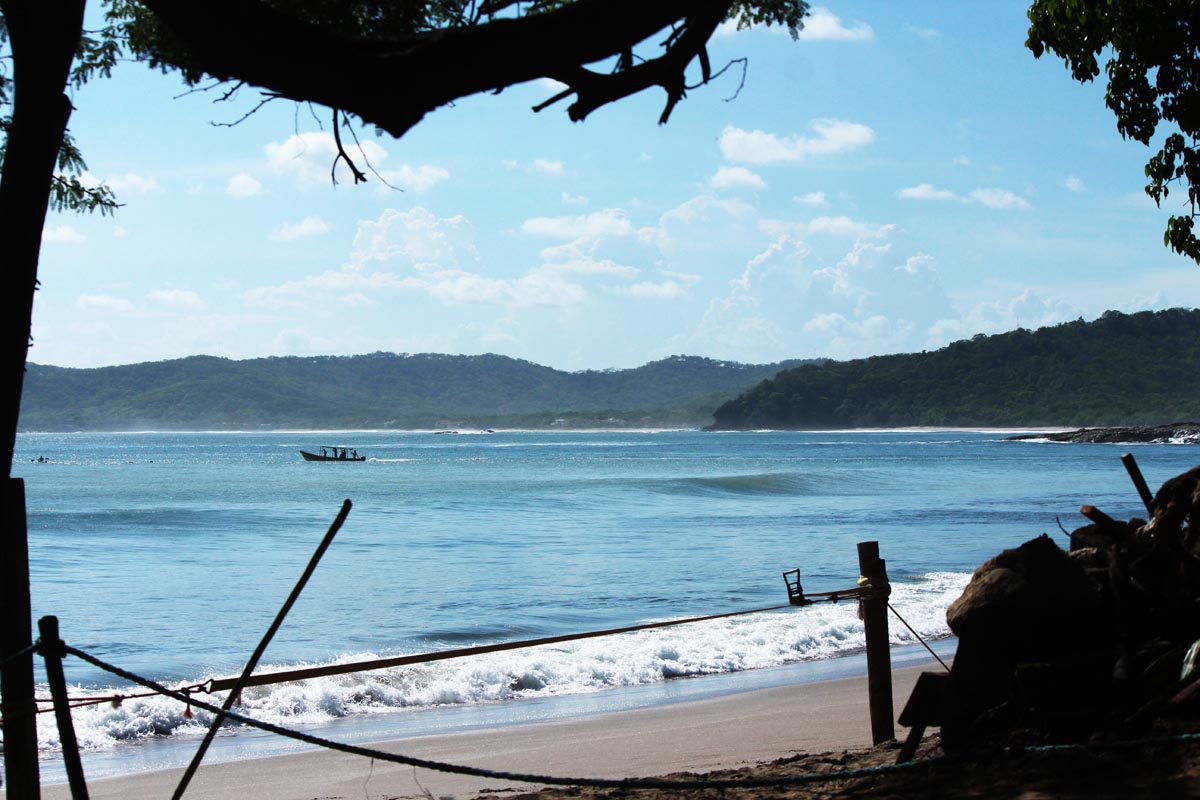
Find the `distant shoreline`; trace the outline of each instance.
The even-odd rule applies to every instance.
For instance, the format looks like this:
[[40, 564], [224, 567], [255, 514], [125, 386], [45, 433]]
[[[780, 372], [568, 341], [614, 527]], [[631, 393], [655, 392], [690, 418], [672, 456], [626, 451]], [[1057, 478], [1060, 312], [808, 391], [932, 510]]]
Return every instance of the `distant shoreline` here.
[[[165, 429], [42, 431], [18, 431], [19, 436], [108, 435], [144, 435], [151, 434], [272, 435], [340, 436], [359, 434], [438, 434], [479, 435], [541, 433], [565, 433], [578, 434], [627, 433], [644, 434], [703, 431], [698, 427], [663, 427], [637, 428], [497, 428], [487, 431], [470, 429], [454, 430], [425, 428], [415, 429], [388, 428], [336, 429], [207, 429], [187, 430]], [[1012, 439], [1028, 439], [1061, 434], [1072, 430], [1067, 428], [1045, 428], [1030, 426], [993, 427], [989, 426], [970, 427], [908, 426], [907, 427], [861, 428], [764, 429], [750, 430], [706, 431], [717, 434], [742, 433], [797, 433], [820, 434], [881, 433], [979, 433], [1010, 434]]]
[[1042, 440], [1061, 443], [1132, 444], [1200, 444], [1200, 422], [1180, 422], [1155, 426], [1101, 427], [1025, 434], [1010, 436], [1010, 440]]

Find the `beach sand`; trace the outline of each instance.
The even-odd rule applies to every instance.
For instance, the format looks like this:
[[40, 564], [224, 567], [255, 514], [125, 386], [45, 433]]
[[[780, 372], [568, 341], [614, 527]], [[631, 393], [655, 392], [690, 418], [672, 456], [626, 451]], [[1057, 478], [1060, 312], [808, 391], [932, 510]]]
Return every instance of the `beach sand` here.
[[[477, 731], [391, 741], [378, 745], [381, 749], [410, 756], [498, 770], [552, 775], [617, 778], [740, 768], [800, 753], [868, 749], [871, 745], [866, 676], [751, 691], [661, 706]], [[264, 800], [306, 800], [470, 797], [486, 790], [507, 793], [534, 789], [537, 785], [447, 774], [322, 750], [202, 766], [185, 795], [193, 800], [246, 797]], [[183, 770], [172, 769], [89, 781], [89, 797], [129, 800], [170, 797]], [[899, 713], [921, 668], [909, 668], [894, 672], [894, 702]], [[44, 785], [43, 797], [53, 800], [71, 797], [66, 784]], [[896, 736], [903, 737], [907, 730], [897, 727]]]

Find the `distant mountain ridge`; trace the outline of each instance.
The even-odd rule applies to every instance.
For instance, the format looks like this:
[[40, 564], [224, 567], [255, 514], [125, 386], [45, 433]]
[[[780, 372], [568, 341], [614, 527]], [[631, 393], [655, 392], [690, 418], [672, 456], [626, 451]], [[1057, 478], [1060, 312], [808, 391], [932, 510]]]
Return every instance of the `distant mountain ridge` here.
[[430, 429], [466, 427], [698, 427], [711, 422], [713, 407], [783, 369], [806, 363], [802, 359], [758, 366], [691, 356], [674, 356], [633, 369], [567, 372], [500, 355], [379, 354], [351, 356], [277, 357], [234, 361], [209, 355], [88, 370], [28, 364], [20, 421], [20, 431], [233, 430], [306, 428], [319, 429]]
[[713, 430], [868, 428], [912, 426], [969, 427], [1079, 427], [1153, 425], [1172, 420], [1200, 419], [1200, 310], [1177, 309], [1129, 314], [1109, 311], [1093, 322], [1075, 321], [1033, 331], [1021, 329], [993, 336], [979, 335], [930, 352], [805, 365], [786, 370], [717, 408]]

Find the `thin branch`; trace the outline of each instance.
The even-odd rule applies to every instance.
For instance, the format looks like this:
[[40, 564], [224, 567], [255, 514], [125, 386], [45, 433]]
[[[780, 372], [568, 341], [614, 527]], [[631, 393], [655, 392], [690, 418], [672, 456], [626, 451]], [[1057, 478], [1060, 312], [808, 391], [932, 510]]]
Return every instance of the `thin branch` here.
[[742, 68], [742, 74], [740, 82], [733, 95], [723, 100], [726, 102], [730, 102], [736, 99], [745, 85], [748, 68], [748, 58], [742, 57], [731, 61], [707, 79], [696, 85], [689, 85], [685, 88], [692, 90], [699, 88], [705, 84], [709, 83], [718, 78], [736, 64], [741, 64]]
[[333, 111], [333, 134], [337, 150], [337, 154], [331, 167], [331, 179], [334, 185], [337, 185], [336, 176], [336, 168], [339, 161], [344, 160], [352, 172], [354, 179], [354, 184], [367, 181], [367, 176], [359, 170], [346, 152], [343, 146], [340, 135], [338, 121], [339, 111], [336, 107]]
[[216, 127], [234, 127], [240, 124], [250, 117], [268, 103], [282, 98], [282, 95], [264, 92], [262, 100], [253, 108], [245, 113], [240, 117], [232, 122], [210, 122], [210, 125]]
[[531, 108], [535, 112], [539, 112], [552, 105], [576, 93], [575, 89], [569, 87], [545, 101]]
[[[666, 123], [676, 104], [686, 96], [685, 70], [692, 59], [701, 55], [708, 40], [723, 19], [728, 7], [728, 3], [712, 1], [686, 16], [686, 23], [676, 29], [669, 38], [671, 46], [663, 55], [621, 72], [605, 75], [588, 70], [580, 66], [550, 76], [568, 85], [578, 98], [568, 109], [568, 115], [574, 121], [580, 121], [597, 108], [654, 86], [661, 86], [667, 94], [667, 101], [659, 120], [660, 124]], [[568, 92], [559, 94], [555, 100], [568, 96]]]
[[224, 102], [229, 100], [245, 85], [245, 81], [238, 81], [215, 102]]
[[[357, 136], [357, 134], [347, 118], [347, 127], [351, 134], [357, 148], [368, 168], [385, 186], [396, 191], [403, 192], [404, 190], [391, 184], [385, 179], [371, 163]], [[347, 116], [343, 113], [344, 118]]]
[[189, 88], [185, 91], [172, 97], [173, 101], [189, 96], [193, 94], [204, 93], [211, 91], [222, 85], [225, 81], [215, 79], [212, 83], [201, 86], [197, 85]]

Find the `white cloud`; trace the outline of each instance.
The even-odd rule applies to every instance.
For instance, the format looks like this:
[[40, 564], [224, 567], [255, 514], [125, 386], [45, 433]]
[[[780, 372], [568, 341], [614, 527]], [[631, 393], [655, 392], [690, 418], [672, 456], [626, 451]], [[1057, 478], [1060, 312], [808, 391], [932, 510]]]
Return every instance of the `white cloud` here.
[[916, 186], [908, 187], [902, 189], [897, 192], [898, 196], [905, 199], [938, 200], [958, 199], [958, 197], [952, 190], [936, 188], [928, 183], [923, 183]]
[[199, 311], [207, 308], [207, 303], [196, 293], [190, 290], [172, 289], [155, 289], [146, 294], [146, 300], [152, 304], [175, 310], [192, 311]]
[[822, 192], [817, 191], [794, 197], [795, 201], [806, 206], [815, 207], [823, 206], [827, 204], [826, 195]]
[[489, 275], [472, 265], [480, 260], [474, 247], [472, 227], [462, 216], [440, 219], [421, 207], [405, 212], [388, 209], [378, 220], [362, 220], [348, 261], [340, 268], [278, 285], [257, 287], [241, 295], [246, 305], [282, 311], [293, 309], [319, 313], [331, 303], [370, 306], [380, 297], [399, 292], [420, 292], [448, 306], [491, 305], [511, 315], [521, 309], [564, 309], [590, 302], [600, 293], [663, 299], [682, 295], [695, 276], [663, 273], [662, 282], [638, 281], [640, 268], [594, 254], [597, 243], [588, 238], [608, 233], [633, 234], [633, 227], [621, 212], [608, 211], [574, 218], [531, 220], [526, 228], [540, 234], [575, 238], [572, 242], [543, 249], [540, 262], [516, 276]]
[[847, 41], [866, 41], [874, 38], [874, 32], [869, 25], [857, 21], [850, 27], [843, 25], [841, 20], [826, 7], [816, 6], [811, 9], [809, 16], [804, 19], [804, 26], [798, 35], [798, 39], [807, 41], [822, 40]]
[[[397, 170], [380, 171], [381, 178], [392, 186], [417, 193], [423, 193], [439, 183], [449, 179], [449, 173], [446, 169], [430, 165], [422, 165], [415, 167], [405, 164]], [[382, 190], [387, 192], [387, 187], [383, 186]]]
[[1010, 191], [997, 188], [976, 188], [966, 198], [948, 189], [938, 188], [926, 182], [918, 185], [901, 189], [897, 192], [897, 196], [904, 199], [931, 200], [957, 200], [978, 203], [992, 209], [1027, 209], [1031, 206], [1025, 199]]
[[312, 215], [297, 223], [282, 223], [274, 228], [267, 236], [271, 241], [290, 241], [325, 234], [330, 230], [329, 224], [316, 215]]
[[81, 294], [76, 301], [76, 307], [85, 311], [92, 311], [123, 314], [134, 312], [134, 305], [127, 300], [106, 295], [99, 295]]
[[815, 119], [809, 126], [815, 133], [814, 138], [796, 135], [781, 137], [758, 130], [748, 131], [731, 126], [726, 127], [720, 134], [719, 143], [722, 154], [728, 161], [760, 165], [797, 162], [811, 157], [829, 155], [863, 147], [874, 141], [875, 133], [871, 128], [863, 124], [833, 119]]
[[567, 205], [587, 205], [589, 201], [588, 197], [580, 195], [572, 195], [565, 191], [562, 194], [562, 202]]
[[118, 225], [114, 225], [112, 229], [112, 236], [115, 238], [127, 238], [130, 234], [128, 230], [122, 226]]
[[668, 256], [697, 248], [708, 250], [721, 243], [742, 241], [753, 230], [748, 224], [755, 215], [755, 208], [738, 197], [718, 197], [712, 194], [703, 194], [690, 199], [662, 214], [657, 225], [637, 229], [638, 242], [653, 245]]
[[682, 296], [686, 290], [682, 285], [672, 280], [667, 280], [662, 282], [638, 282], [622, 289], [621, 293], [636, 299], [665, 300], [675, 299]]
[[417, 206], [409, 211], [385, 210], [377, 221], [361, 220], [354, 240], [351, 258], [345, 269], [363, 272], [371, 262], [388, 262], [396, 260], [419, 271], [429, 272], [456, 268], [479, 259], [474, 244], [474, 230], [463, 215], [439, 219], [423, 207]]
[[923, 252], [918, 252], [906, 259], [904, 264], [895, 267], [896, 270], [902, 271], [914, 275], [922, 271], [930, 268], [934, 258]]
[[768, 188], [765, 180], [760, 176], [743, 167], [735, 167], [721, 166], [709, 180], [709, 184], [712, 188], [720, 190], [729, 189], [749, 189], [760, 190]]
[[846, 216], [818, 216], [806, 222], [790, 220], [770, 219], [763, 219], [758, 222], [758, 229], [774, 239], [785, 237], [807, 238], [812, 236], [823, 237], [841, 237], [874, 238], [887, 234], [888, 226], [877, 228]]
[[1079, 193], [1080, 192], [1085, 192], [1087, 188], [1083, 180], [1073, 175], [1065, 178], [1063, 182], [1063, 186], [1070, 191]]
[[566, 171], [564, 163], [558, 160], [550, 160], [539, 158], [534, 160], [530, 168], [534, 172], [549, 175], [564, 175]]
[[630, 236], [635, 232], [632, 224], [624, 212], [616, 209], [605, 209], [584, 216], [562, 217], [541, 217], [528, 219], [522, 225], [522, 231], [530, 235], [563, 239], [592, 238], [603, 236]]
[[868, 236], [874, 233], [865, 223], [857, 222], [846, 216], [825, 216], [815, 218], [808, 223], [807, 228], [810, 234], [837, 236]]
[[977, 188], [969, 195], [976, 201], [992, 209], [1026, 209], [1030, 207], [1027, 201], [1010, 191], [997, 188]]
[[64, 244], [80, 244], [87, 241], [86, 237], [71, 226], [66, 224], [47, 225], [43, 230], [43, 242], [47, 243]]
[[970, 158], [965, 155], [959, 155], [953, 159], [952, 163], [957, 166], [970, 166], [972, 162], [971, 162]]
[[[333, 136], [325, 132], [307, 132], [292, 135], [282, 142], [271, 142], [264, 147], [268, 168], [275, 174], [293, 177], [300, 185], [313, 185], [328, 184], [338, 151]], [[360, 169], [366, 171], [367, 163], [377, 168], [386, 160], [388, 153], [373, 141], [363, 140], [360, 145], [350, 147], [347, 151]], [[349, 168], [342, 162], [337, 162], [338, 180], [350, 180]]]
[[941, 38], [942, 34], [939, 30], [932, 28], [921, 27], [910, 24], [906, 24], [903, 29], [907, 32], [929, 41], [933, 41]]
[[263, 193], [264, 187], [262, 183], [246, 172], [241, 172], [230, 177], [226, 189], [226, 193], [231, 196], [242, 198], [254, 196]]
[[116, 193], [144, 193], [161, 190], [155, 179], [151, 177], [145, 177], [131, 172], [120, 175], [109, 176], [104, 182]]
[[957, 318], [939, 320], [929, 328], [928, 347], [940, 347], [950, 342], [979, 333], [989, 334], [1013, 330], [1019, 327], [1034, 329], [1078, 318], [1082, 314], [1078, 308], [1056, 296], [1045, 294], [1035, 289], [1027, 288], [1009, 297], [981, 302], [969, 308]]

